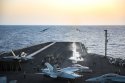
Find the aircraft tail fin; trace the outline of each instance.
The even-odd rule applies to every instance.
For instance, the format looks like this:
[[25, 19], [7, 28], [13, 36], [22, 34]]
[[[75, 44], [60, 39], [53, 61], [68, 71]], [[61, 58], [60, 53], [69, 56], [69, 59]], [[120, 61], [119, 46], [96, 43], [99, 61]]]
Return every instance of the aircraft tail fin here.
[[52, 72], [56, 72], [56, 68], [54, 67], [50, 64], [46, 62], [45, 64], [50, 71]]
[[57, 69], [54, 64], [53, 71], [56, 72], [57, 72]]
[[16, 56], [14, 52], [13, 51], [12, 49], [11, 52], [13, 55], [14, 56]]
[[45, 64], [50, 71], [53, 71], [53, 66], [50, 64], [46, 62]]

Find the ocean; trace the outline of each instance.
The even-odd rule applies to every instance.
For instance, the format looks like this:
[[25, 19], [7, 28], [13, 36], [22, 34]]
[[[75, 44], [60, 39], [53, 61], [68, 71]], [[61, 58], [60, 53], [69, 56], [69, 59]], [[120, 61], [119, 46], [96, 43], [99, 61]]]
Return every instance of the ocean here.
[[87, 49], [88, 53], [93, 53], [97, 54], [104, 55], [105, 49], [105, 34], [104, 30], [108, 30], [108, 48], [107, 55], [113, 57], [119, 57], [123, 59], [125, 59], [125, 26], [88, 26], [63, 26], [55, 25], [51, 26], [43, 25], [22, 25], [0, 25], [0, 52], [7, 52], [11, 50], [11, 49], [16, 50], [14, 49], [19, 49], [35, 45], [42, 43], [49, 42], [82, 42], [85, 46]]

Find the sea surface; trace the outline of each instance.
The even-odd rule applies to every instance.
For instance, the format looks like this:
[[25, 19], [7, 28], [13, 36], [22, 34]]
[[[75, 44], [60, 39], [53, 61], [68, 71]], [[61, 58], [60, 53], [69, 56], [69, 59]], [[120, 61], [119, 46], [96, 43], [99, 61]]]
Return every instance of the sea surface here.
[[49, 42], [82, 42], [85, 46], [87, 49], [89, 53], [95, 53], [97, 54], [104, 55], [105, 47], [105, 34], [104, 30], [108, 29], [108, 56], [124, 58], [125, 60], [125, 26], [55, 26], [43, 26], [37, 25], [32, 26], [26, 25], [0, 25], [0, 52], [7, 52], [11, 50], [12, 49], [19, 49], [31, 46], [42, 43]]

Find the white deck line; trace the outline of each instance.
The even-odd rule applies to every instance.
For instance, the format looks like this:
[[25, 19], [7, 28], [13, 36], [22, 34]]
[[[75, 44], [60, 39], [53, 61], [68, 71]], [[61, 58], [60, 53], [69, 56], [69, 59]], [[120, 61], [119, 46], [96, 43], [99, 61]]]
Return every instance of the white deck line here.
[[37, 51], [36, 51], [31, 54], [26, 57], [29, 58], [41, 52], [51, 46], [55, 44], [57, 42], [54, 42], [42, 48]]

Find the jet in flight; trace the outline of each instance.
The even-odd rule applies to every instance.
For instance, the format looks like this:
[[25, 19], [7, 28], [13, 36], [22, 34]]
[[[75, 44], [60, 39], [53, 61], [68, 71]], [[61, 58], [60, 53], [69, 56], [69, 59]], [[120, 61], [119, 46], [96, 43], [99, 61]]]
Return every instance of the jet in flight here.
[[109, 83], [109, 82], [112, 83], [116, 82], [121, 83], [125, 83], [125, 76], [120, 75], [112, 73], [108, 73], [110, 74], [105, 74], [101, 76], [92, 78], [85, 80], [88, 82], [93, 82], [106, 83], [108, 82]]

